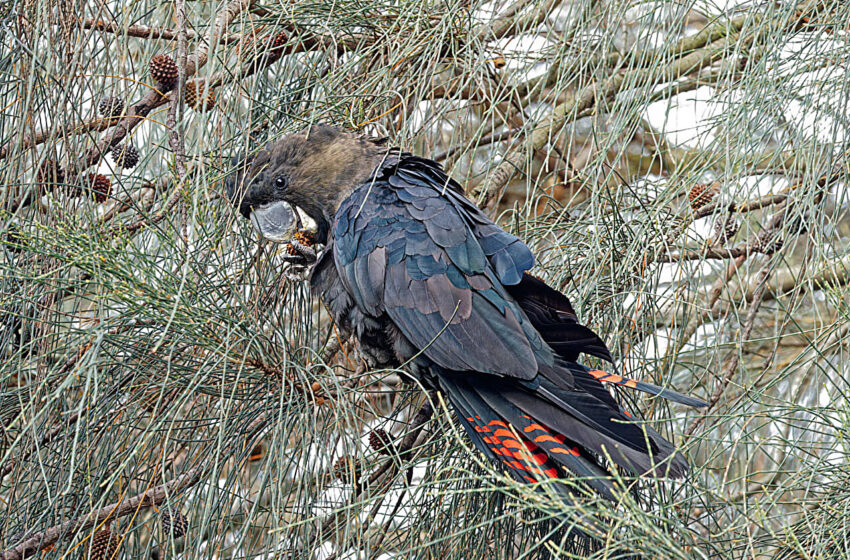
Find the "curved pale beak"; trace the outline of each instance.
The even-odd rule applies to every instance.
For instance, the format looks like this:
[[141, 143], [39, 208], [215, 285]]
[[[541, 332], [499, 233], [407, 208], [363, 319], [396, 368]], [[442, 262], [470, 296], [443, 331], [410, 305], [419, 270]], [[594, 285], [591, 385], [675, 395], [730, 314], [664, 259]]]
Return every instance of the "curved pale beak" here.
[[289, 241], [297, 230], [298, 221], [291, 206], [284, 201], [276, 201], [251, 209], [250, 219], [258, 233], [264, 238], [276, 243], [283, 243]]

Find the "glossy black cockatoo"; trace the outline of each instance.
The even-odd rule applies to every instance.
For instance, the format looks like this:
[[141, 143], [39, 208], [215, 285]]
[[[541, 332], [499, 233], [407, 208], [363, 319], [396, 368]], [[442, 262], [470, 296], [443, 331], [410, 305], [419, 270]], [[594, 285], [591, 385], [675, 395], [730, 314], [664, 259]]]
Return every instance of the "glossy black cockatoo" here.
[[353, 334], [372, 368], [404, 367], [425, 386], [442, 392], [477, 449], [521, 481], [534, 482], [577, 474], [605, 497], [614, 496], [604, 464], [607, 459], [634, 474], [681, 476], [687, 469], [686, 459], [655, 431], [632, 420], [606, 388], [605, 383], [636, 389], [691, 406], [704, 406], [704, 402], [666, 389], [583, 366], [576, 361], [581, 353], [612, 361], [608, 348], [598, 335], [579, 323], [568, 298], [527, 272], [534, 264], [533, 254], [521, 240], [498, 227], [473, 204], [439, 164], [327, 126], [315, 126], [301, 133], [288, 135], [236, 163], [227, 185], [229, 198], [265, 239], [286, 243], [300, 224], [291, 208], [298, 207], [317, 223], [316, 240], [325, 247], [309, 275], [312, 292], [322, 299], [344, 337]]

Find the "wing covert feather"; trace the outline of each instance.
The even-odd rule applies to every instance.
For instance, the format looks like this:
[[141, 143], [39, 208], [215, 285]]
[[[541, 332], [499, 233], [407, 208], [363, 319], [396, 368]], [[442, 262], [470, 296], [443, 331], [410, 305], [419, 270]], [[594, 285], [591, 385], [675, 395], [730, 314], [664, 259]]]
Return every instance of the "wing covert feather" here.
[[[386, 313], [413, 345], [442, 367], [458, 371], [467, 370], [526, 379], [536, 377], [539, 363], [552, 363], [552, 354], [502, 284], [520, 281], [523, 272], [534, 263], [531, 253], [519, 239], [501, 230], [481, 215], [469, 215], [470, 204], [450, 189], [430, 167], [423, 166], [417, 158], [411, 158], [404, 167], [384, 170], [384, 176], [356, 189], [340, 207], [334, 227], [334, 258], [343, 283], [364, 311], [374, 316]], [[485, 245], [478, 239], [478, 231], [485, 235]]]

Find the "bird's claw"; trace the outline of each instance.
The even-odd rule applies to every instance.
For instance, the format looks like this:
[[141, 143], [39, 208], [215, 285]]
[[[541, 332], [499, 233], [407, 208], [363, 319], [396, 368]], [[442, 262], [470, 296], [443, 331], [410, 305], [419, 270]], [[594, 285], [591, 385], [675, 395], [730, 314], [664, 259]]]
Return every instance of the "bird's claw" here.
[[293, 255], [285, 254], [280, 257], [283, 262], [292, 265], [309, 266], [310, 262], [304, 255], [298, 254]]
[[295, 239], [289, 240], [289, 245], [296, 253], [302, 257], [305, 263], [312, 264], [316, 262], [317, 258], [317, 252], [311, 247], [306, 245]]
[[291, 282], [302, 282], [308, 280], [311, 267], [300, 265], [291, 265], [282, 272], [285, 279]]
[[289, 265], [283, 273], [286, 278], [291, 281], [303, 281], [307, 279], [312, 266], [317, 260], [317, 253], [313, 248], [293, 238], [288, 243], [288, 247], [291, 253], [282, 256], [282, 260]]

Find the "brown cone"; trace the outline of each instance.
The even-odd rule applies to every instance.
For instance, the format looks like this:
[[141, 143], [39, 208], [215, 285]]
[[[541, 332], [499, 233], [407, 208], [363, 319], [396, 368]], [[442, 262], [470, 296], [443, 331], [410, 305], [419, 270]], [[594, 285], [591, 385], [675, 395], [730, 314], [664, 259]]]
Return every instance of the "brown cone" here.
[[697, 210], [702, 207], [710, 203], [717, 193], [719, 189], [716, 184], [696, 184], [690, 191], [688, 195], [689, 202], [693, 210]]
[[288, 34], [281, 32], [276, 34], [270, 39], [269, 44], [269, 48], [270, 52], [276, 55], [281, 55], [289, 40]]
[[174, 60], [169, 55], [157, 55], [151, 58], [150, 65], [150, 70], [151, 76], [158, 86], [163, 92], [171, 90], [176, 85], [178, 77], [178, 67]]
[[[204, 108], [211, 110], [215, 107], [216, 95], [214, 91], [210, 89], [204, 84], [194, 80], [186, 83], [184, 97], [186, 104], [196, 110], [201, 110]], [[199, 101], [199, 93], [205, 94], [205, 103], [201, 104]]]
[[357, 459], [351, 456], [342, 456], [334, 464], [332, 470], [335, 477], [340, 481], [351, 484], [356, 484], [361, 472], [361, 465]]
[[241, 39], [235, 44], [235, 53], [242, 59], [250, 58], [254, 54], [258, 41], [258, 35], [255, 29], [242, 34]]
[[103, 117], [116, 117], [121, 115], [124, 110], [124, 101], [116, 97], [108, 96], [101, 99], [98, 105], [98, 112]]
[[117, 553], [120, 545], [120, 541], [117, 535], [113, 535], [111, 531], [107, 528], [95, 533], [92, 538], [89, 560], [113, 560], [117, 558]]
[[369, 435], [369, 442], [372, 449], [384, 455], [389, 455], [393, 454], [395, 447], [393, 439], [385, 430], [379, 428], [372, 431]]
[[160, 517], [162, 529], [164, 534], [176, 539], [183, 537], [186, 533], [188, 526], [188, 519], [178, 510], [167, 507], [161, 511]]
[[137, 165], [140, 159], [139, 154], [135, 147], [131, 144], [127, 143], [122, 145], [116, 145], [112, 147], [111, 154], [113, 159], [118, 166], [125, 169], [131, 169]]
[[719, 216], [717, 217], [714, 225], [716, 242], [724, 244], [730, 241], [736, 234], [740, 226], [740, 225], [733, 215], [726, 216]]
[[761, 232], [761, 233], [753, 244], [751, 248], [753, 251], [762, 253], [768, 255], [770, 255], [780, 250], [784, 247], [785, 240], [782, 234], [778, 232], [765, 230]]
[[83, 189], [90, 191], [93, 195], [96, 202], [101, 203], [107, 200], [111, 191], [111, 183], [110, 179], [103, 175], [99, 174], [88, 174], [83, 184]]

